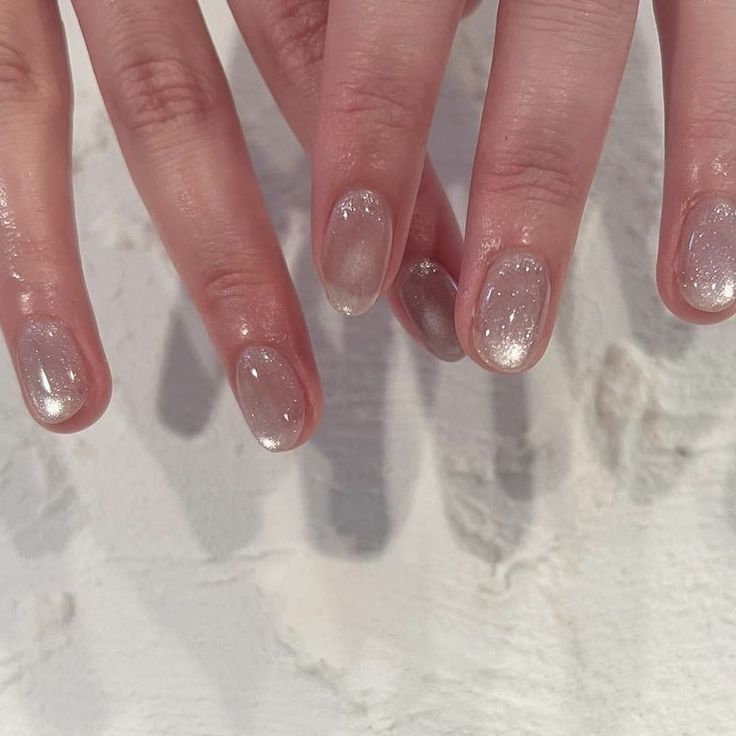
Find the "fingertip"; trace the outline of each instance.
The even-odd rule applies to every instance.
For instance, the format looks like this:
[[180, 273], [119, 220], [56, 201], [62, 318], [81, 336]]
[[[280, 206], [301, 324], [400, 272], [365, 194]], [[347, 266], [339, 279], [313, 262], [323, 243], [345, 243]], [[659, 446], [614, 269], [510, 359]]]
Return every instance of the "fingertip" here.
[[657, 268], [657, 285], [662, 301], [673, 314], [690, 323], [698, 325], [717, 324], [731, 317], [736, 311], [736, 208], [731, 197], [721, 194], [694, 197], [673, 216], [669, 207], [665, 211]]
[[389, 299], [394, 313], [406, 331], [418, 345], [442, 362], [455, 363], [466, 357], [457, 337], [455, 322], [455, 311], [457, 292], [457, 284], [450, 271], [434, 258], [425, 256], [412, 259], [404, 263], [389, 295]]
[[26, 405], [31, 416], [40, 427], [52, 433], [61, 435], [74, 434], [90, 428], [100, 420], [108, 408], [112, 394], [112, 382], [109, 370], [105, 362], [104, 369], [98, 368], [95, 373], [95, 377], [83, 404], [76, 413], [61, 421], [48, 421], [46, 417], [40, 414], [28, 397], [24, 396]]
[[732, 303], [725, 308], [717, 311], [706, 311], [693, 306], [684, 298], [676, 270], [671, 264], [658, 268], [657, 287], [660, 298], [665, 307], [676, 317], [690, 324], [700, 326], [707, 326], [719, 324], [733, 317], [736, 312], [736, 303]]
[[265, 344], [246, 346], [240, 353], [236, 361], [233, 383], [234, 392], [246, 422], [252, 434], [261, 447], [271, 452], [284, 452], [294, 449], [304, 443], [314, 432], [322, 412], [322, 394], [317, 374], [311, 367], [302, 365], [295, 355], [284, 345]]
[[552, 318], [557, 304], [553, 296], [550, 268], [545, 258], [526, 248], [509, 248], [501, 251], [491, 262], [483, 276], [479, 270], [472, 275], [473, 289], [464, 293], [457, 316], [457, 328], [464, 349], [475, 361], [488, 370], [500, 373], [520, 373], [531, 367], [539, 360], [550, 337]]
[[39, 415], [33, 407], [29, 407], [29, 413], [39, 426], [50, 432], [63, 435], [72, 434], [83, 431], [91, 427], [101, 419], [108, 407], [111, 396], [111, 389], [105, 392], [101, 392], [89, 397], [84, 406], [75, 414], [68, 419], [57, 423], [51, 423]]
[[18, 331], [14, 344], [14, 362], [23, 397], [30, 414], [40, 426], [55, 433], [65, 434], [80, 431], [92, 425], [101, 417], [110, 401], [112, 381], [108, 364], [94, 328], [87, 322], [80, 327], [71, 319], [67, 321], [58, 318], [37, 316], [25, 320]]

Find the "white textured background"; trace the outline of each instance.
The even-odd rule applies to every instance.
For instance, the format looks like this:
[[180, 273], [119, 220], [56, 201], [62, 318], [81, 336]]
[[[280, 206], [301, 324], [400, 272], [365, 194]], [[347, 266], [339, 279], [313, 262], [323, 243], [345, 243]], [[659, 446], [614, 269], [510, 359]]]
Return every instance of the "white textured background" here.
[[[270, 457], [252, 442], [203, 335], [126, 175], [73, 21], [68, 24], [77, 88], [75, 180], [80, 233], [89, 282], [115, 379], [115, 396], [106, 417], [90, 431], [66, 439], [45, 434], [26, 418], [8, 361], [0, 365], [0, 736], [356, 736], [374, 733], [407, 736], [641, 736], [725, 735], [734, 733], [736, 660], [736, 447], [736, 344], [733, 324], [701, 330], [674, 321], [657, 300], [653, 279], [660, 187], [662, 142], [659, 67], [651, 9], [645, 7], [608, 144], [582, 229], [575, 266], [551, 352], [529, 377], [494, 379], [469, 363], [444, 367], [413, 347], [382, 306], [365, 319], [347, 323], [331, 312], [317, 285], [308, 248], [308, 168], [258, 78], [221, 2], [205, 0], [205, 9], [231, 79], [269, 204], [305, 306], [326, 388], [327, 413], [317, 439], [292, 455]], [[462, 214], [490, 51], [491, 6], [463, 26], [440, 105], [431, 147], [458, 212]]]

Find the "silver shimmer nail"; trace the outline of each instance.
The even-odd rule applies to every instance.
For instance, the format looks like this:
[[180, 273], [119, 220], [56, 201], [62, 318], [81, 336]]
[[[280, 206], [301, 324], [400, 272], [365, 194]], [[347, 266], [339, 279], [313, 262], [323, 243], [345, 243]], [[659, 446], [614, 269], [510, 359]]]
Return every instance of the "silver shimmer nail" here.
[[322, 268], [327, 296], [330, 302], [337, 311], [349, 316], [362, 314], [368, 311], [380, 295], [388, 266], [393, 234], [392, 220], [389, 208], [380, 196], [368, 190], [357, 190], [349, 193], [335, 204], [328, 224], [322, 256]]
[[439, 359], [450, 362], [459, 361], [464, 355], [455, 330], [455, 305], [457, 286], [454, 280], [445, 268], [432, 259], [424, 258], [404, 268], [401, 274], [400, 296], [407, 313], [423, 336], [427, 349]]
[[736, 209], [732, 203], [720, 198], [704, 200], [693, 208], [686, 218], [678, 263], [680, 289], [683, 297], [692, 307], [701, 311], [714, 313], [728, 309], [736, 300]]
[[502, 255], [491, 265], [481, 292], [474, 317], [474, 342], [479, 355], [490, 367], [503, 371], [511, 372], [523, 369], [530, 359], [547, 312], [550, 291], [548, 270], [544, 262], [531, 253], [523, 251], [512, 251]]
[[276, 348], [265, 346], [249, 347], [241, 353], [236, 370], [236, 382], [239, 401], [246, 420], [254, 436], [263, 447], [271, 451], [285, 451], [293, 448], [300, 438], [305, 424], [306, 400], [302, 384], [290, 363]]
[[66, 421], [77, 413], [85, 403], [89, 389], [87, 376], [78, 345], [70, 330], [60, 321], [52, 319], [31, 319], [21, 328], [17, 343], [17, 360], [20, 377], [25, 392], [39, 419], [46, 424], [56, 424]]

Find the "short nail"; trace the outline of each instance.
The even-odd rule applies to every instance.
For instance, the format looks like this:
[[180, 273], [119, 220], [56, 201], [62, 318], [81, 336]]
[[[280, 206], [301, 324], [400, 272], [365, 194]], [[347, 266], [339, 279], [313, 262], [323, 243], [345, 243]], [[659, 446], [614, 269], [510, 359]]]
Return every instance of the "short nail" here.
[[736, 207], [726, 200], [716, 198], [699, 202], [689, 213], [685, 221], [679, 259], [679, 283], [682, 295], [686, 302], [696, 309], [706, 312], [720, 312], [731, 306], [736, 300]]
[[62, 322], [52, 319], [31, 319], [21, 329], [17, 344], [17, 358], [20, 376], [26, 394], [41, 421], [48, 424], [56, 424], [66, 421], [77, 413], [85, 403], [89, 389], [86, 372], [77, 342], [71, 332]]
[[265, 346], [249, 347], [241, 353], [236, 369], [236, 382], [239, 401], [246, 420], [254, 436], [264, 448], [274, 452], [288, 450], [294, 447], [300, 438], [305, 424], [306, 402], [304, 391], [300, 380], [290, 363], [276, 348]]
[[474, 317], [474, 340], [479, 356], [492, 367], [504, 371], [516, 371], [524, 368], [532, 356], [548, 308], [550, 288], [548, 270], [544, 262], [532, 254], [524, 251], [513, 251], [499, 257], [490, 267], [480, 295]]
[[426, 258], [417, 261], [404, 269], [401, 278], [400, 297], [406, 311], [423, 337], [428, 350], [439, 359], [450, 362], [459, 361], [464, 355], [455, 330], [455, 303], [457, 292], [457, 285], [447, 270], [434, 260]]
[[327, 297], [335, 309], [347, 315], [359, 315], [368, 311], [380, 295], [388, 266], [393, 234], [391, 214], [386, 204], [380, 196], [368, 190], [356, 190], [347, 194], [335, 204], [329, 221], [323, 249], [322, 267]]

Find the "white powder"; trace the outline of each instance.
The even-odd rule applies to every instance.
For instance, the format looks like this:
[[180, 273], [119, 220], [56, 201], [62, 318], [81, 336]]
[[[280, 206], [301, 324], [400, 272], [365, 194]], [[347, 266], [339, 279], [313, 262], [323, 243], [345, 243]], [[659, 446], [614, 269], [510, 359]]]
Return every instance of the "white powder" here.
[[[361, 321], [346, 323], [330, 312], [314, 276], [309, 248], [309, 181], [304, 158], [283, 126], [237, 37], [223, 4], [203, 3], [242, 111], [251, 149], [306, 310], [326, 389], [326, 422], [312, 444], [289, 456], [269, 457], [252, 441], [129, 181], [101, 106], [75, 24], [68, 22], [77, 89], [75, 184], [85, 268], [117, 387], [107, 417], [82, 436], [46, 436], [26, 418], [8, 361], [0, 368], [0, 736], [363, 736], [370, 733], [404, 736], [622, 736], [732, 733], [734, 723], [736, 516], [736, 350], [732, 324], [702, 330], [680, 324], [660, 306], [654, 284], [662, 141], [656, 36], [650, 11], [645, 9], [608, 144], [590, 201], [553, 345], [541, 365], [525, 378], [489, 377], [469, 363], [442, 367], [414, 348], [382, 306]], [[464, 26], [439, 107], [431, 146], [457, 211], [463, 213], [488, 60], [491, 4]]]

